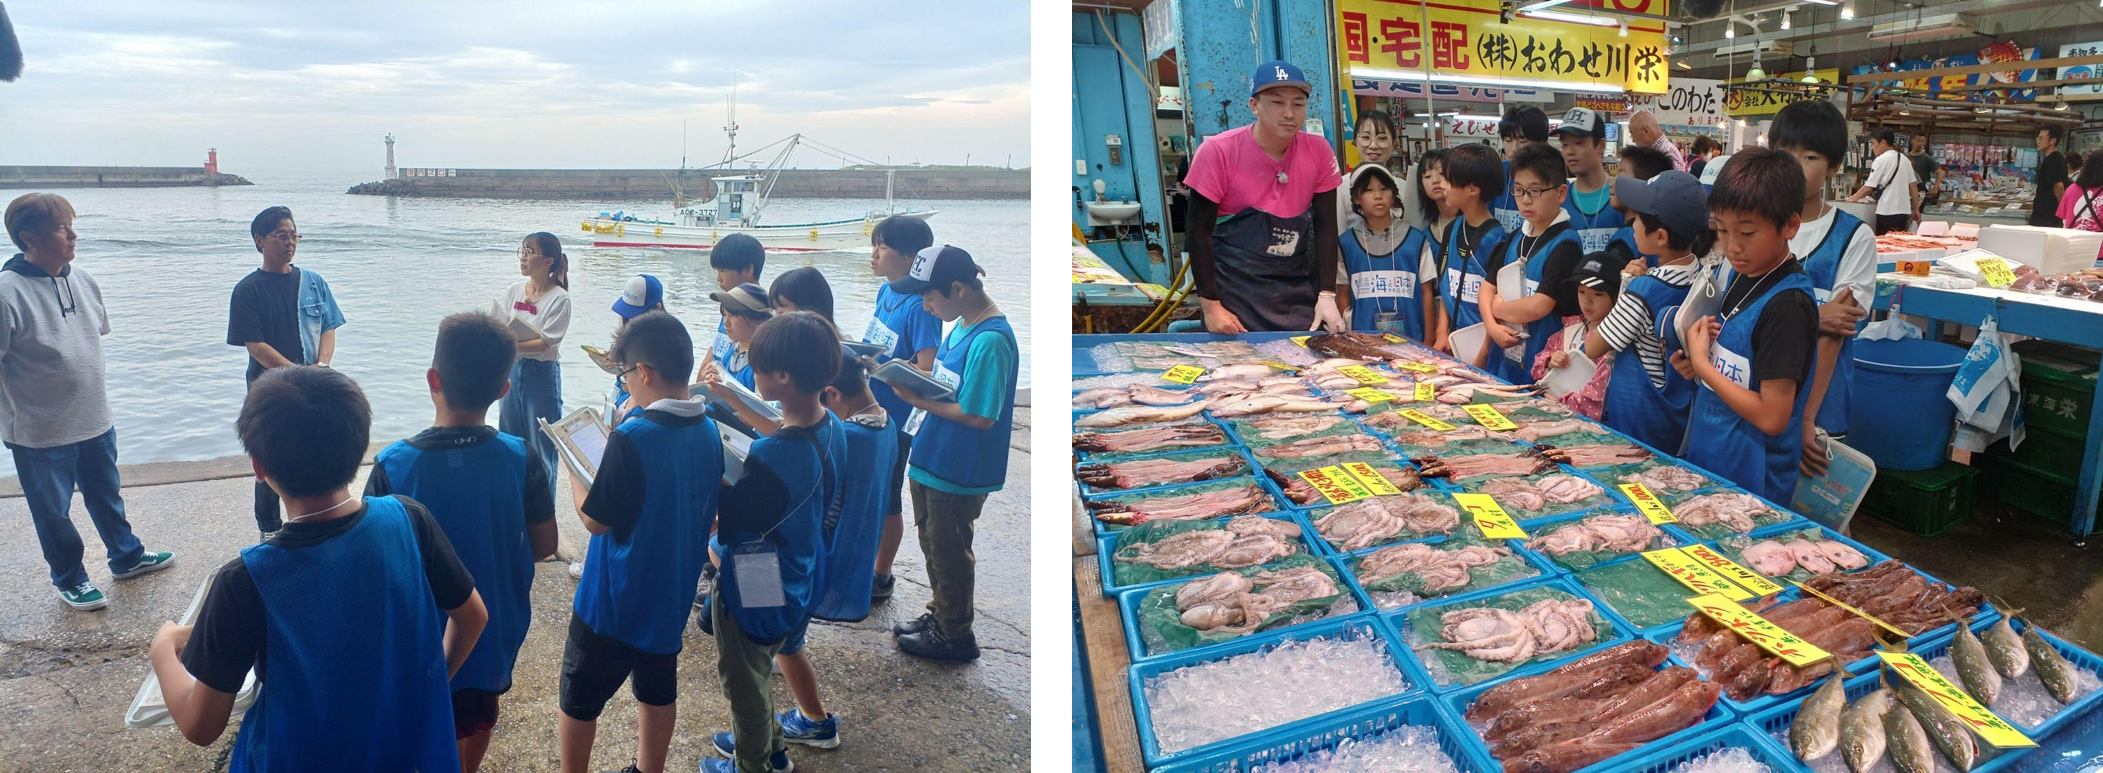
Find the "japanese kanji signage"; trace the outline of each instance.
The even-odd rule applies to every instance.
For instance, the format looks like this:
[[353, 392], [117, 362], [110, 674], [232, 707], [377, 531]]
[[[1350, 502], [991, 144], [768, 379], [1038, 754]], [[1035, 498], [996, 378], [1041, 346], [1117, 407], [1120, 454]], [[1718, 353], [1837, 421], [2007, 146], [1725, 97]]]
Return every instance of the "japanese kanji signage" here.
[[1724, 107], [1726, 99], [1723, 82], [1718, 80], [1675, 77], [1671, 79], [1669, 91], [1661, 94], [1627, 95], [1628, 111], [1649, 110], [1663, 126], [1720, 127], [1725, 120]]
[[[2010, 70], [1894, 81], [1887, 84], [1912, 90], [1931, 93], [1942, 92], [1964, 85], [2010, 84], [2038, 80], [2043, 71], [2036, 69], [2018, 69], [2023, 61], [2043, 58], [2043, 50], [2039, 48], [2022, 48], [2010, 42], [1999, 42], [1987, 46], [1975, 52], [1930, 59], [1907, 59], [1898, 61], [1897, 72], [2002, 63], [2010, 63]], [[2035, 100], [2035, 89], [2013, 89], [2003, 92], [1957, 92], [1949, 96], [1977, 101], [1982, 94], [2006, 94], [2011, 100]], [[1879, 71], [1877, 65], [1857, 65], [1851, 73], [1859, 75]]]
[[1677, 548], [1669, 547], [1642, 553], [1643, 557], [1659, 569], [1699, 596], [1719, 595], [1732, 601], [1741, 601], [1753, 599], [1754, 595], [1734, 584]]
[[[1427, 63], [1434, 76], [1493, 78], [1568, 84], [1573, 90], [1612, 91], [1615, 86], [1632, 93], [1665, 93], [1670, 69], [1660, 23], [1647, 20], [1632, 21], [1624, 38], [1616, 27], [1539, 20], [1522, 15], [1502, 24], [1498, 0], [1447, 0], [1429, 5], [1428, 15], [1418, 0], [1340, 0], [1338, 25], [1339, 57], [1353, 78], [1379, 80], [1420, 80]], [[1664, 14], [1665, 0], [1581, 0], [1565, 6], [1573, 9], [1581, 5], [1621, 10], [1626, 6], [1657, 7]]]
[[1353, 93], [1362, 96], [1424, 99], [1427, 95], [1439, 102], [1553, 102], [1553, 92], [1534, 89], [1505, 89], [1436, 83], [1426, 84], [1419, 82], [1389, 81], [1354, 78], [1351, 83]]
[[1687, 599], [1688, 603], [1723, 626], [1790, 664], [1799, 667], [1810, 665], [1833, 656], [1792, 633], [1764, 619], [1722, 595], [1711, 594]]
[[1988, 743], [1999, 748], [2035, 747], [2035, 743], [2016, 728], [1984, 707], [1916, 654], [1880, 650], [1876, 653], [1891, 671], [1909, 682], [1952, 713], [1966, 726]]
[[1363, 483], [1337, 465], [1299, 472], [1299, 477], [1312, 486], [1332, 505], [1349, 503], [1373, 495]]
[[[1809, 89], [1793, 90], [1782, 84], [1758, 89], [1728, 89], [1726, 97], [1724, 112], [1731, 117], [1775, 114], [1783, 107], [1794, 102], [1823, 98], [1824, 92]], [[1839, 84], [1841, 77], [1838, 68], [1818, 69], [1813, 72], [1819, 82], [1827, 84]], [[1805, 73], [1799, 72], [1769, 75], [1768, 79], [1800, 81]], [[1733, 84], [1743, 82], [1741, 78], [1726, 81]]]
[[[2103, 66], [2093, 65], [2076, 65], [2058, 68], [2058, 77], [2063, 80], [2071, 80], [2097, 78]], [[2103, 53], [2103, 41], [2063, 45], [2060, 50], [2059, 57], [2091, 56]], [[2067, 96], [2080, 95], [2103, 94], [2103, 85], [2059, 86], [2058, 94]]]

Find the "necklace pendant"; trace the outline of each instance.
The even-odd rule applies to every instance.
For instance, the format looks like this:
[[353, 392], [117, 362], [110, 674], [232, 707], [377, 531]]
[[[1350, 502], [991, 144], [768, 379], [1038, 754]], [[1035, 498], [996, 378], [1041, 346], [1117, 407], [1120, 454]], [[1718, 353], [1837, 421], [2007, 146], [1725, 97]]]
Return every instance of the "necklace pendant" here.
[[1277, 174], [1276, 179], [1279, 184], [1286, 184], [1288, 181], [1288, 173], [1281, 171]]

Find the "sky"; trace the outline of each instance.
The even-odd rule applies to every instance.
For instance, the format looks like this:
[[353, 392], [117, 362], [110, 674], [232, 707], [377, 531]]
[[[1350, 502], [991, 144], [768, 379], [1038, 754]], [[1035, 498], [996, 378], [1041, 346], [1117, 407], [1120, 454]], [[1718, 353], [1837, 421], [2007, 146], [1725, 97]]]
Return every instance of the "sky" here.
[[[384, 163], [383, 135], [393, 132], [400, 166], [555, 168], [672, 168], [680, 162], [683, 121], [690, 166], [711, 163], [723, 156], [726, 101], [735, 86], [740, 149], [750, 150], [797, 132], [855, 155], [900, 164], [1028, 165], [1028, 3], [1021, 0], [860, 1], [662, 0], [643, 2], [424, 2], [309, 0], [11, 0], [5, 3], [28, 60], [21, 80], [0, 84], [0, 164], [192, 165], [216, 146], [223, 171], [330, 172], [379, 179]], [[796, 151], [793, 167], [837, 167], [841, 159], [806, 148]]]

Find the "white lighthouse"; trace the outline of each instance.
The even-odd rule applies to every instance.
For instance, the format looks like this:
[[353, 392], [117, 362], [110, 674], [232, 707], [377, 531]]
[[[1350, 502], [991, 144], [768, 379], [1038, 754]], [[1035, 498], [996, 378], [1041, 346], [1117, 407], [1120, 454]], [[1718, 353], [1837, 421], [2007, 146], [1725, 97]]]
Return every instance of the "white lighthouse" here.
[[397, 169], [394, 151], [395, 140], [391, 133], [385, 135], [386, 153], [386, 162], [384, 179], [395, 179], [397, 175]]

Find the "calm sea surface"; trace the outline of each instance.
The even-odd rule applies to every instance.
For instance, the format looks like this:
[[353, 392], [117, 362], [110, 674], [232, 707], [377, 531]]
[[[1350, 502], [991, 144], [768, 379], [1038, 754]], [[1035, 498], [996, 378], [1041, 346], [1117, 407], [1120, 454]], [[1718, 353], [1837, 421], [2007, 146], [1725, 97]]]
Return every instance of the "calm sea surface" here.
[[[439, 320], [450, 312], [485, 309], [518, 276], [516, 252], [525, 233], [545, 230], [561, 236], [572, 262], [569, 288], [576, 309], [562, 353], [565, 410], [603, 403], [612, 381], [577, 351], [577, 344], [608, 345], [618, 320], [609, 308], [629, 276], [649, 272], [665, 282], [668, 309], [683, 320], [703, 348], [713, 335], [719, 311], [707, 294], [717, 288], [703, 250], [594, 249], [578, 226], [584, 216], [621, 208], [648, 217], [669, 215], [672, 201], [536, 201], [394, 198], [346, 195], [356, 176], [250, 173], [254, 187], [58, 190], [78, 209], [78, 262], [101, 283], [113, 330], [104, 340], [121, 463], [205, 459], [241, 453], [233, 428], [244, 394], [245, 351], [225, 343], [229, 297], [234, 284], [261, 264], [247, 230], [253, 216], [269, 205], [289, 206], [304, 237], [294, 263], [325, 276], [348, 322], [339, 332], [334, 365], [360, 382], [374, 406], [374, 441], [405, 437], [428, 425], [434, 417], [424, 378]], [[1019, 333], [1024, 374], [1030, 361], [1026, 237], [1027, 201], [924, 201], [941, 212], [930, 221], [938, 241], [965, 247], [988, 270], [987, 286]], [[831, 279], [840, 327], [857, 336], [869, 318], [878, 284], [862, 252], [770, 255], [762, 284], [792, 267], [817, 266]], [[856, 216], [882, 204], [878, 200], [778, 199], [767, 205], [769, 223]], [[13, 474], [12, 460], [0, 453], [0, 474]], [[0, 203], [25, 191], [0, 189]]]

